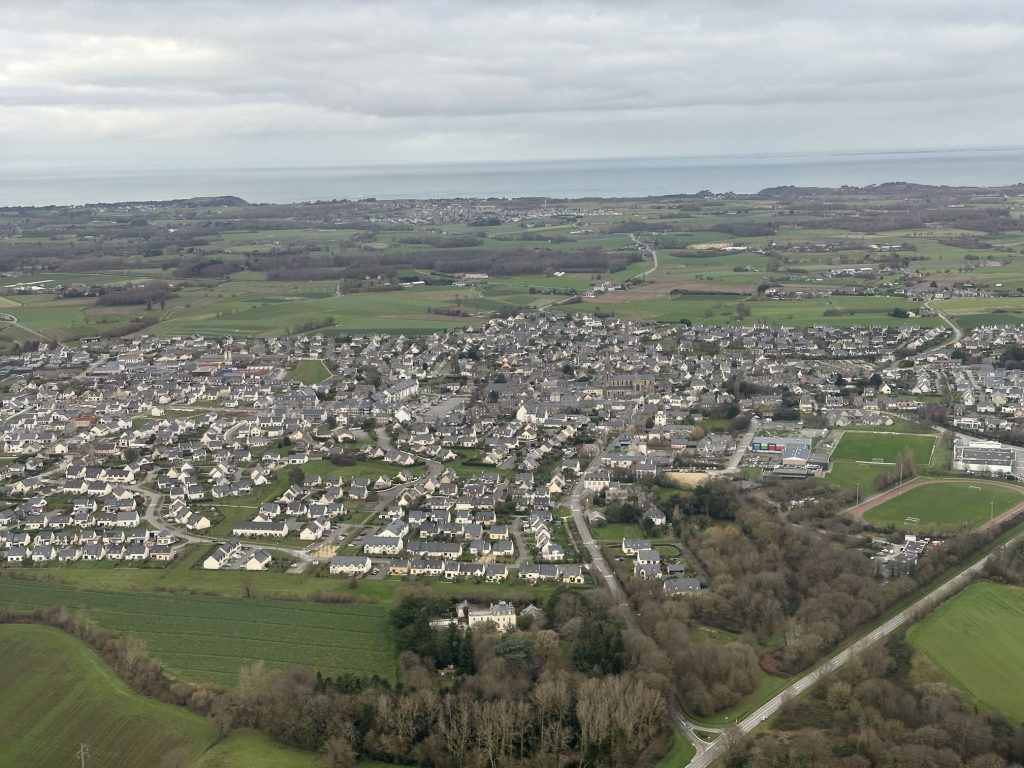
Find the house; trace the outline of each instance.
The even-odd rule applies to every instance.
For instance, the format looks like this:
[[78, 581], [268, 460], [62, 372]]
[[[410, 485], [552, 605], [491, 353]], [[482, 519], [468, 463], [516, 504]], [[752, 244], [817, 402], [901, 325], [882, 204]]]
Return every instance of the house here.
[[636, 562], [640, 565], [658, 565], [660, 568], [661, 558], [660, 553], [654, 549], [647, 548], [636, 553]]
[[400, 554], [404, 548], [404, 544], [403, 539], [395, 537], [377, 536], [368, 536], [363, 539], [363, 553], [370, 555], [384, 555], [395, 556]]
[[166, 562], [173, 560], [174, 556], [174, 549], [168, 544], [156, 544], [150, 548], [150, 559], [155, 561]]
[[31, 556], [30, 558], [32, 562], [48, 562], [54, 560], [57, 555], [57, 550], [52, 546], [46, 545], [41, 547], [36, 547], [31, 550]]
[[336, 556], [331, 559], [329, 570], [331, 575], [342, 575], [355, 576], [364, 575], [370, 572], [372, 563], [369, 557], [363, 556]]
[[245, 563], [245, 570], [250, 571], [261, 571], [266, 570], [272, 559], [270, 554], [264, 550], [258, 549], [251, 553]]
[[288, 527], [286, 521], [266, 521], [253, 520], [236, 524], [232, 530], [232, 535], [242, 538], [259, 538], [263, 537], [282, 538], [286, 536], [288, 532]]
[[515, 627], [517, 614], [514, 606], [504, 601], [491, 605], [487, 608], [467, 608], [466, 613], [467, 624], [470, 629], [483, 624], [491, 624], [495, 626], [498, 632], [504, 632]]
[[651, 549], [651, 544], [649, 540], [639, 539], [633, 539], [623, 538], [621, 548], [624, 555], [630, 556], [637, 555], [640, 551]]
[[663, 587], [665, 594], [674, 596], [700, 594], [701, 590], [701, 585], [698, 579], [690, 578], [670, 578], [665, 580]]
[[304, 525], [299, 532], [299, 536], [300, 540], [313, 541], [319, 540], [324, 535], [324, 526], [316, 520], [312, 520]]
[[230, 541], [216, 547], [203, 561], [203, 568], [210, 570], [219, 570], [230, 561], [231, 557], [239, 551], [239, 547], [237, 542]]
[[666, 514], [655, 506], [651, 506], [644, 514], [644, 519], [649, 521], [656, 527], [661, 527], [666, 525], [668, 521]]

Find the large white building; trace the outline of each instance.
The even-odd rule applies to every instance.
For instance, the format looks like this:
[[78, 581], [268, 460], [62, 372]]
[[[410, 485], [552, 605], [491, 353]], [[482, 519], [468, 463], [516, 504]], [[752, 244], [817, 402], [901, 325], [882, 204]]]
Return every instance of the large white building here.
[[1014, 474], [1015, 450], [996, 441], [981, 440], [959, 437], [955, 440], [952, 466], [954, 470], [978, 474], [996, 475], [1001, 476]]

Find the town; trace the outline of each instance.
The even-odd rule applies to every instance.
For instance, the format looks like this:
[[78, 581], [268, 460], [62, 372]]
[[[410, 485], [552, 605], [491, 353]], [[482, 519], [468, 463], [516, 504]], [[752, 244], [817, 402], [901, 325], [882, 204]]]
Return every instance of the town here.
[[[213, 570], [278, 570], [331, 577], [594, 583], [592, 539], [605, 543], [596, 556], [615, 562], [622, 578], [660, 579], [671, 594], [697, 594], [713, 586], [677, 540], [666, 504], [674, 491], [707, 477], [806, 479], [838, 477], [850, 462], [832, 462], [844, 434], [892, 434], [911, 417], [930, 413], [934, 442], [949, 441], [945, 471], [1012, 480], [1021, 473], [1019, 419], [1024, 413], [1024, 372], [1000, 363], [1024, 344], [1021, 326], [979, 327], [966, 335], [935, 329], [866, 327], [668, 326], [652, 323], [539, 313], [487, 320], [476, 326], [416, 337], [377, 334], [250, 339], [185, 337], [87, 341], [74, 347], [44, 343], [2, 362], [11, 373], [4, 382], [0, 472], [8, 505], [0, 514], [2, 555], [9, 566], [76, 567], [87, 560], [166, 564], [191, 547], [207, 550], [195, 567]], [[855, 460], [854, 471], [895, 468], [895, 459], [866, 455]], [[857, 501], [885, 489], [855, 475]], [[321, 371], [315, 384], [295, 379], [296, 363]]]

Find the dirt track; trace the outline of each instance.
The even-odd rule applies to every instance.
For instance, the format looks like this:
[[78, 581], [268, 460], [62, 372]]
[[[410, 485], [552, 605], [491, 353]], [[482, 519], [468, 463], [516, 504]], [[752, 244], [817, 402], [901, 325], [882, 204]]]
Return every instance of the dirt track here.
[[[1014, 489], [1024, 497], [1024, 488], [1013, 484], [994, 480], [975, 478], [935, 478], [920, 477], [876, 495], [859, 504], [847, 509], [845, 513], [862, 522], [866, 512], [917, 487], [938, 483], [968, 483], [972, 485], [995, 485]], [[1024, 499], [1022, 502], [978, 527], [977, 530], [984, 530], [1018, 514], [1024, 509]]]

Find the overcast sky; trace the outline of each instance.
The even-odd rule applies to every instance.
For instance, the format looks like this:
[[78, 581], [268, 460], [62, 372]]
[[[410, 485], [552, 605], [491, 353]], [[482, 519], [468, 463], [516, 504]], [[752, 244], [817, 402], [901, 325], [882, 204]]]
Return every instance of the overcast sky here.
[[170, 166], [210, 167], [727, 154], [1010, 146], [1024, 145], [1024, 3], [1019, 0], [718, 0], [533, 2], [434, 0], [312, 1], [306, 0], [85, 0], [78, 2], [4, 0], [0, 28], [0, 169], [35, 167], [146, 169]]

